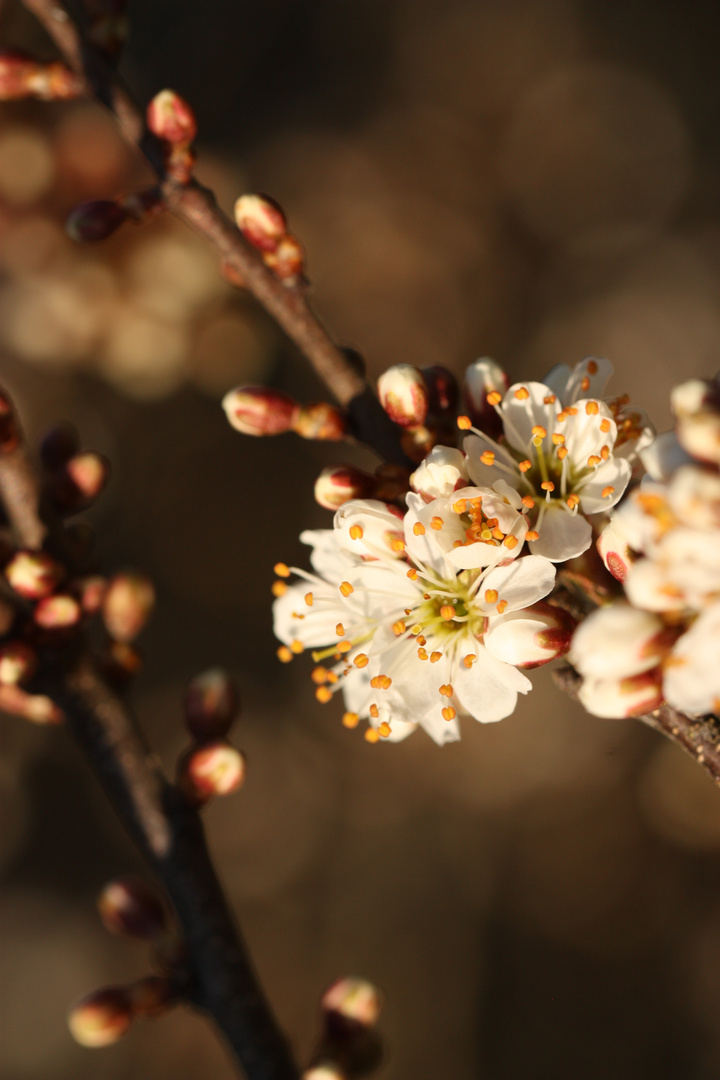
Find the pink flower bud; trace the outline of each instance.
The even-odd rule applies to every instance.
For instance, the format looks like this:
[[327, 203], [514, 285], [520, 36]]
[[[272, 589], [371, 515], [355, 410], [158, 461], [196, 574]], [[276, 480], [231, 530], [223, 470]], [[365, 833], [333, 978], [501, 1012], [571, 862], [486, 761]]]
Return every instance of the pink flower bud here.
[[678, 631], [667, 627], [656, 614], [634, 608], [624, 601], [619, 601], [590, 613], [575, 630], [570, 653], [570, 662], [582, 675], [596, 679], [616, 680], [636, 675], [655, 667], [671, 647], [677, 637]]
[[0, 646], [0, 684], [7, 686], [13, 686], [24, 681], [32, 675], [37, 665], [37, 658], [35, 652], [28, 646], [21, 642], [9, 642]]
[[323, 994], [322, 1005], [328, 1027], [355, 1030], [359, 1029], [368, 1030], [374, 1027], [377, 1022], [381, 1008], [381, 996], [376, 987], [368, 981], [359, 978], [345, 977], [334, 982]]
[[132, 1011], [134, 1017], [156, 1017], [166, 1012], [175, 1004], [177, 997], [172, 981], [165, 976], [153, 975], [147, 975], [126, 987]]
[[186, 726], [195, 739], [202, 741], [224, 737], [228, 732], [239, 710], [239, 694], [234, 682], [222, 669], [217, 668], [206, 671], [189, 682], [183, 700]]
[[119, 1040], [129, 1029], [132, 1019], [130, 996], [124, 987], [109, 987], [93, 992], [74, 1005], [68, 1016], [68, 1024], [72, 1035], [79, 1044], [88, 1047], [97, 1048], [111, 1045]]
[[454, 374], [442, 366], [436, 365], [421, 369], [428, 393], [429, 412], [436, 414], [454, 413], [457, 407], [459, 392], [458, 384]]
[[320, 474], [315, 483], [314, 492], [315, 498], [319, 505], [326, 509], [333, 511], [351, 499], [363, 499], [373, 497], [377, 484], [376, 478], [350, 465], [327, 466]]
[[110, 474], [109, 462], [101, 455], [91, 451], [85, 451], [70, 458], [65, 465], [63, 480], [59, 485], [55, 493], [57, 499], [70, 509], [77, 509], [93, 504], [106, 485]]
[[492, 359], [486, 357], [478, 360], [469, 366], [465, 373], [464, 394], [467, 411], [473, 424], [484, 432], [491, 436], [498, 436], [503, 432], [502, 422], [495, 410], [498, 403], [508, 388], [508, 378], [502, 368]]
[[111, 200], [94, 200], [78, 205], [70, 214], [66, 222], [66, 231], [70, 238], [76, 241], [93, 242], [104, 240], [114, 233], [128, 218], [128, 212], [116, 202]]
[[148, 577], [136, 572], [126, 572], [115, 575], [110, 581], [102, 603], [102, 616], [107, 631], [114, 640], [121, 643], [131, 642], [140, 633], [154, 608], [155, 598], [154, 586]]
[[95, 614], [100, 609], [108, 587], [108, 582], [106, 578], [99, 576], [91, 576], [73, 582], [73, 590], [78, 599], [84, 614]]
[[146, 115], [148, 127], [155, 136], [173, 145], [186, 146], [193, 142], [197, 133], [197, 124], [192, 108], [174, 91], [167, 89], [157, 94], [148, 105]]
[[5, 576], [12, 589], [26, 599], [37, 600], [50, 595], [64, 576], [64, 568], [44, 552], [19, 550], [5, 567]]
[[234, 214], [237, 226], [249, 243], [263, 252], [274, 252], [287, 232], [287, 223], [281, 207], [270, 197], [257, 194], [248, 194], [240, 197], [235, 203]]
[[596, 716], [612, 719], [618, 719], [645, 715], [660, 707], [664, 700], [662, 689], [662, 670], [659, 666], [636, 675], [620, 679], [585, 678], [578, 693], [578, 698], [588, 712]]
[[408, 364], [399, 364], [390, 368], [381, 375], [377, 385], [380, 402], [392, 421], [404, 427], [412, 428], [422, 426], [428, 413], [428, 391], [420, 370]]
[[279, 391], [268, 388], [247, 386], [237, 388], [226, 394], [222, 402], [222, 406], [232, 427], [244, 434], [259, 436], [284, 433], [292, 429], [299, 412], [299, 405], [287, 395]]
[[47, 696], [35, 694], [29, 694], [17, 686], [5, 685], [0, 684], [0, 709], [8, 713], [39, 724], [61, 723], [64, 718], [62, 711]]
[[263, 252], [263, 260], [268, 268], [288, 287], [295, 287], [303, 277], [305, 261], [304, 251], [299, 241], [292, 234], [286, 234], [278, 243], [274, 250]]
[[189, 750], [178, 762], [178, 783], [189, 802], [200, 804], [214, 796], [227, 795], [238, 789], [242, 785], [245, 774], [245, 760], [243, 755], [228, 743], [220, 739]]
[[40, 63], [20, 51], [3, 49], [0, 53], [0, 100], [16, 100], [30, 97], [45, 100], [58, 100], [75, 98], [83, 92], [83, 81], [62, 62]]
[[636, 560], [632, 553], [629, 541], [632, 538], [624, 526], [624, 519], [614, 515], [600, 534], [596, 542], [597, 550], [604, 564], [610, 573], [620, 582], [624, 582], [632, 565]]
[[335, 441], [345, 438], [348, 430], [348, 423], [345, 414], [337, 407], [328, 403], [318, 403], [300, 407], [293, 424], [293, 430], [303, 438], [331, 441]]
[[112, 933], [147, 940], [154, 940], [163, 932], [166, 926], [165, 911], [155, 892], [139, 879], [132, 877], [123, 877], [110, 882], [104, 887], [98, 898], [98, 910], [104, 926]]
[[19, 50], [2, 49], [0, 53], [0, 100], [17, 100], [30, 96], [28, 85], [29, 81], [38, 68], [38, 63], [25, 53]]
[[74, 597], [68, 594], [57, 593], [39, 600], [32, 617], [36, 624], [43, 629], [52, 631], [69, 629], [79, 623], [82, 613], [79, 603]]

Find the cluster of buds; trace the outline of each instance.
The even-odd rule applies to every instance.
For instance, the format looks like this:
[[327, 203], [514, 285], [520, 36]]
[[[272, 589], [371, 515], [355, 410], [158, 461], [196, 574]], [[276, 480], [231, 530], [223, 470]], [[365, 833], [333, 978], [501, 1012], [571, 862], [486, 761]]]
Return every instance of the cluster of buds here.
[[44, 100], [66, 100], [76, 98], [84, 92], [83, 80], [78, 76], [64, 63], [57, 61], [47, 63], [41, 62], [18, 50], [1, 50], [0, 55], [0, 99], [5, 101], [32, 98]]
[[179, 1002], [183, 983], [182, 950], [178, 949], [176, 936], [168, 927], [165, 909], [157, 894], [141, 881], [134, 878], [120, 878], [107, 884], [98, 898], [98, 908], [103, 924], [112, 933], [157, 944], [155, 954], [160, 970], [139, 979], [128, 985], [102, 988], [84, 997], [71, 1008], [68, 1018], [69, 1029], [77, 1042], [86, 1047], [99, 1048], [114, 1044], [127, 1032], [134, 1019], [160, 1016]]
[[610, 519], [598, 541], [598, 550], [608, 570], [623, 584], [625, 599], [601, 607], [580, 625], [573, 640], [570, 659], [583, 678], [579, 697], [590, 713], [610, 717], [644, 715], [666, 702], [688, 715], [720, 714], [720, 669], [717, 662], [720, 638], [720, 382], [693, 379], [673, 389], [671, 401], [677, 428], [661, 437], [642, 455], [649, 474]]
[[221, 669], [211, 669], [193, 679], [187, 686], [184, 698], [184, 715], [185, 725], [194, 742], [181, 756], [178, 763], [177, 783], [185, 798], [191, 805], [200, 806], [213, 797], [231, 794], [242, 785], [245, 775], [245, 756], [229, 743], [226, 737], [239, 712], [239, 695], [233, 680]]
[[243, 386], [227, 392], [221, 404], [232, 427], [243, 434], [258, 436], [275, 435], [292, 431], [306, 439], [333, 441], [345, 438], [348, 432], [348, 421], [346, 415], [337, 407], [329, 403], [299, 404], [283, 392], [264, 387]]
[[197, 134], [197, 125], [194, 113], [190, 105], [174, 91], [165, 89], [154, 97], [147, 108], [146, 117], [148, 128], [161, 142], [163, 149], [165, 172], [169, 178], [180, 184], [186, 184], [190, 181], [195, 160], [192, 144]]
[[373, 475], [367, 473], [351, 465], [339, 464], [324, 468], [315, 482], [314, 493], [317, 503], [325, 509], [335, 511], [351, 499], [377, 499], [387, 503], [394, 503], [405, 495], [409, 485], [409, 471], [401, 466], [384, 464], [378, 467]]
[[[260, 253], [264, 263], [288, 288], [297, 287], [304, 279], [305, 261], [302, 246], [295, 236], [288, 231], [285, 215], [279, 205], [267, 196], [256, 194], [246, 194], [237, 199], [234, 209], [235, 221], [244, 238]], [[243, 284], [236, 279], [232, 279], [237, 284]]]
[[381, 1009], [381, 997], [376, 987], [366, 980], [352, 977], [344, 977], [333, 983], [324, 993], [321, 1001], [322, 1015], [322, 1028], [321, 1035], [313, 1055], [313, 1063], [302, 1075], [302, 1080], [345, 1080], [349, 1076], [356, 1076], [377, 1067], [380, 1057], [380, 1045], [375, 1029]]

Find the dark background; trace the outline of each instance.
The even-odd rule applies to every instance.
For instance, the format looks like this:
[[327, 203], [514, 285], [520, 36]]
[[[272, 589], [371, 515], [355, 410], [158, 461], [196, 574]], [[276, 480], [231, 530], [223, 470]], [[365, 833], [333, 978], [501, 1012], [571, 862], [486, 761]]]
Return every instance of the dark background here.
[[[269, 381], [308, 401], [323, 395], [305, 365], [250, 301], [226, 287], [205, 244], [168, 220], [124, 230], [104, 245], [81, 250], [63, 238], [62, 222], [77, 201], [127, 191], [150, 178], [96, 106], [29, 104], [3, 106], [0, 116], [0, 334], [3, 380], [17, 399], [33, 440], [57, 418], [76, 422], [86, 445], [112, 456], [114, 480], [93, 517], [104, 567], [140, 566], [154, 577], [160, 602], [142, 641], [147, 663], [132, 696], [142, 722], [169, 769], [184, 742], [179, 703], [184, 681], [208, 665], [225, 664], [241, 681], [245, 705], [235, 738], [250, 760], [246, 788], [206, 812], [213, 848], [271, 998], [301, 1055], [310, 1050], [321, 988], [340, 973], [361, 973], [383, 987], [387, 1055], [378, 1080], [572, 1080], [714, 1080], [720, 1071], [720, 797], [697, 767], [638, 723], [589, 719], [541, 674], [513, 717], [487, 728], [465, 720], [462, 741], [440, 750], [421, 732], [399, 746], [372, 746], [340, 727], [340, 705], [318, 706], [303, 657], [286, 668], [276, 662], [269, 604], [273, 562], [306, 560], [296, 535], [331, 521], [312, 501], [312, 483], [322, 465], [339, 459], [371, 463], [364, 452], [282, 438], [260, 441], [233, 434], [218, 407], [222, 394], [238, 382]], [[140, 100], [170, 85], [194, 104], [200, 124], [198, 173], [228, 209], [242, 191], [265, 190], [279, 199], [306, 248], [316, 307], [340, 341], [362, 349], [373, 377], [391, 363], [444, 364], [458, 373], [478, 355], [493, 354], [515, 378], [540, 376], [552, 363], [605, 353], [616, 364], [615, 392], [628, 391], [664, 428], [670, 386], [684, 376], [714, 374], [720, 333], [718, 16], [711, 4], [364, 0], [148, 0], [131, 6], [132, 36], [122, 70]], [[135, 1029], [114, 1049], [91, 1052], [73, 1045], [63, 1019], [70, 1001], [98, 985], [135, 978], [148, 969], [146, 950], [108, 937], [94, 912], [94, 897], [108, 877], [138, 869], [137, 859], [65, 734], [4, 718], [0, 729], [0, 1075], [3, 1080], [229, 1079], [232, 1069], [205, 1022], [185, 1011]], [[17, 2], [0, 8], [2, 40], [51, 56], [50, 46]]]

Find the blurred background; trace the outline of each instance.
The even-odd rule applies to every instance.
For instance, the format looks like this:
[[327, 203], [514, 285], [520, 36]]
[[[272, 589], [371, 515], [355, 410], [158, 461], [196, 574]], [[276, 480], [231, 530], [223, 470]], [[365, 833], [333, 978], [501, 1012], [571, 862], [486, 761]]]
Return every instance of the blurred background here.
[[[281, 667], [271, 629], [272, 564], [306, 560], [297, 533], [331, 523], [311, 499], [319, 468], [340, 459], [372, 464], [363, 451], [280, 438], [255, 442], [229, 430], [218, 403], [238, 383], [269, 382], [307, 401], [324, 396], [305, 365], [252, 302], [222, 282], [212, 250], [169, 219], [126, 229], [98, 247], [77, 247], [64, 237], [63, 220], [76, 202], [123, 193], [149, 181], [147, 170], [121, 141], [109, 116], [93, 104], [29, 104], [0, 109], [0, 354], [3, 380], [16, 398], [32, 440], [59, 418], [76, 423], [86, 446], [111, 456], [114, 480], [92, 516], [105, 569], [137, 566], [155, 578], [160, 603], [142, 642], [146, 660], [132, 699], [150, 738], [170, 769], [184, 742], [179, 702], [185, 680], [210, 665], [225, 665], [241, 682], [245, 710], [235, 738], [250, 760], [245, 789], [205, 812], [213, 848], [272, 1001], [301, 1055], [310, 1052], [320, 990], [338, 974], [361, 973], [384, 988], [386, 1057], [377, 1080], [519, 1080], [715, 1080], [720, 1065], [720, 795], [693, 762], [637, 723], [589, 719], [541, 674], [513, 717], [487, 728], [466, 720], [461, 742], [439, 750], [421, 731], [403, 744], [370, 746], [340, 725], [341, 704], [317, 705], [305, 659]], [[131, 6], [132, 34], [122, 69], [141, 102], [168, 85], [192, 102], [200, 123], [198, 174], [228, 211], [242, 191], [267, 191], [280, 201], [307, 249], [315, 306], [339, 340], [364, 352], [372, 377], [392, 363], [443, 364], [458, 373], [477, 356], [490, 353], [516, 378], [537, 378], [553, 363], [604, 353], [616, 366], [614, 385], [668, 426], [668, 390], [681, 376], [714, 374], [720, 330], [718, 14], [712, 4], [573, 0], [149, 0]], [[5, 1080], [231, 1079], [232, 1069], [206, 1022], [184, 1011], [135, 1029], [114, 1049], [90, 1052], [73, 1045], [63, 1020], [70, 1001], [99, 985], [137, 978], [148, 969], [146, 949], [109, 938], [94, 911], [95, 896], [106, 879], [141, 867], [67, 735], [4, 717], [0, 726], [0, 1077]], [[0, 11], [1, 42], [51, 57], [50, 45], [16, 0], [6, 0]]]

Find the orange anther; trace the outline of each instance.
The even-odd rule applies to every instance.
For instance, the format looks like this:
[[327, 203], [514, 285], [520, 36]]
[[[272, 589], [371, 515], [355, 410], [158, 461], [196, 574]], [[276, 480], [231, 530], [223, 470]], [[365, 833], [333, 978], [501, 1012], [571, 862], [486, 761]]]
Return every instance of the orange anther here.
[[290, 650], [286, 645], [281, 645], [277, 650], [276, 654], [279, 660], [284, 663], [289, 663], [292, 659], [292, 654]]
[[304, 598], [306, 605], [310, 607], [313, 606], [314, 600], [313, 594], [310, 590], [310, 592], [306, 593]]
[[314, 668], [311, 674], [311, 678], [316, 684], [321, 685], [328, 681], [328, 671], [321, 665]]
[[366, 654], [360, 653], [354, 658], [353, 662], [356, 667], [360, 668], [364, 668], [369, 663], [369, 659]]
[[405, 549], [405, 544], [403, 540], [398, 538], [394, 538], [391, 543], [391, 549], [396, 552], [403, 552]]
[[456, 714], [455, 709], [451, 706], [447, 706], [442, 709], [442, 714], [443, 718], [447, 721], [451, 721], [455, 718]]
[[347, 640], [343, 640], [338, 643], [336, 648], [338, 653], [344, 654], [350, 651], [352, 647], [352, 643]]
[[452, 506], [452, 511], [458, 514], [463, 514], [467, 512], [467, 499], [459, 499]]
[[497, 590], [493, 589], [487, 589], [485, 592], [485, 602], [489, 604], [493, 604], [497, 602], [498, 598], [498, 594]]
[[435, 663], [439, 661], [442, 656], [442, 652], [438, 651], [433, 651], [430, 656], [431, 663]]
[[304, 650], [304, 645], [297, 639], [290, 643], [290, 648], [292, 652], [297, 655], [301, 654]]
[[597, 363], [593, 360], [589, 360], [587, 363], [587, 370], [590, 375], [597, 375], [598, 367]]
[[318, 686], [315, 692], [316, 699], [321, 703], [328, 703], [332, 698], [332, 692], [329, 687], [324, 685], [322, 686]]
[[363, 528], [359, 525], [356, 524], [351, 526], [349, 530], [349, 534], [350, 538], [354, 540], [358, 540], [362, 539], [363, 535]]
[[359, 714], [352, 712], [344, 712], [342, 719], [342, 723], [346, 728], [351, 729], [355, 728], [359, 721]]
[[392, 628], [395, 635], [400, 637], [406, 630], [406, 624], [403, 620], [399, 620], [394, 623]]
[[414, 535], [419, 536], [424, 535], [426, 531], [424, 525], [420, 522], [416, 522], [413, 527], [413, 531]]
[[505, 611], [507, 609], [508, 603], [506, 600], [501, 600], [497, 605], [496, 611], [497, 609], [498, 614], [502, 615]]
[[531, 496], [527, 495], [521, 499], [523, 505], [530, 509], [534, 508], [535, 504], [535, 500]]
[[552, 394], [543, 398], [543, 403], [547, 405], [553, 404], [557, 401], [556, 395]]
[[513, 535], [507, 535], [503, 541], [504, 546], [511, 550], [515, 548], [518, 544], [518, 538]]
[[565, 440], [565, 435], [556, 431], [552, 436], [552, 440], [555, 445], [560, 445], [564, 444]]
[[336, 635], [341, 638], [345, 636], [345, 629], [343, 624], [340, 621], [335, 628]]
[[463, 663], [466, 668], [471, 668], [473, 663], [477, 660], [477, 654], [467, 654], [463, 659]]
[[562, 446], [557, 449], [557, 456], [560, 460], [564, 460], [564, 458], [568, 455], [568, 451], [567, 447]]
[[543, 481], [540, 486], [544, 490], [550, 492], [554, 491], [555, 487], [554, 483], [551, 481]]
[[441, 605], [440, 614], [443, 619], [447, 621], [452, 621], [455, 616], [455, 609], [453, 605], [449, 604]]
[[417, 572], [413, 567], [406, 572], [406, 576], [413, 581], [417, 580], [418, 576]]
[[355, 591], [353, 587], [348, 581], [344, 581], [339, 585], [339, 590], [344, 597], [347, 597]]
[[588, 415], [597, 415], [599, 412], [599, 406], [597, 401], [591, 400], [586, 403], [585, 410]]
[[443, 528], [444, 522], [442, 518], [438, 516], [434, 516], [431, 520], [431, 529], [438, 531]]
[[586, 375], [581, 381], [580, 388], [582, 392], [586, 392], [590, 387], [590, 380]]
[[490, 450], [485, 450], [481, 455], [480, 459], [483, 464], [487, 466], [492, 466], [495, 461], [495, 453]]
[[608, 461], [610, 454], [610, 450], [608, 446], [604, 445], [601, 449], [601, 453], [600, 455], [603, 461]]
[[284, 596], [288, 589], [288, 586], [285, 581], [278, 580], [273, 583], [271, 590], [273, 595], [277, 598]]
[[519, 387], [514, 393], [514, 397], [518, 400], [527, 400], [530, 396], [528, 389], [525, 387]]
[[608, 485], [602, 490], [601, 497], [605, 498], [609, 497], [614, 494], [615, 490], [614, 486]]
[[566, 503], [571, 510], [573, 510], [580, 504], [580, 499], [578, 495], [574, 493], [567, 497]]
[[520, 462], [518, 466], [520, 471], [524, 473], [529, 470], [532, 466], [532, 462], [528, 459]]
[[546, 429], [541, 425], [534, 425], [531, 430], [531, 434], [542, 439], [546, 438], [547, 433]]
[[280, 577], [286, 578], [290, 576], [290, 570], [286, 564], [281, 562], [277, 562], [274, 567], [274, 571], [277, 576]]
[[525, 536], [526, 541], [531, 542], [535, 541], [539, 538], [539, 534], [536, 530], [531, 530], [526, 533], [526, 538]]
[[598, 455], [590, 455], [587, 460], [588, 467], [594, 467], [600, 464], [602, 458]]
[[600, 430], [604, 433], [610, 432], [611, 427], [611, 422], [608, 418], [604, 418], [600, 424]]
[[391, 729], [389, 723], [382, 721], [377, 730], [380, 737], [387, 738], [391, 733]]
[[428, 660], [428, 655], [427, 651], [423, 648], [419, 648], [417, 651], [417, 655], [420, 660]]
[[369, 707], [369, 713], [373, 719], [377, 719], [379, 715], [379, 710], [377, 705], [373, 703]]
[[489, 405], [493, 407], [499, 405], [502, 400], [502, 395], [497, 391], [492, 391], [486, 395], [486, 400]]
[[[379, 732], [374, 728], [370, 727], [365, 731], [364, 736], [365, 740], [369, 743], [374, 744], [379, 741]], [[372, 714], [372, 706], [371, 708], [371, 716]]]
[[470, 429], [472, 426], [472, 422], [469, 416], [463, 415], [457, 417], [457, 425], [459, 429], [464, 430]]

